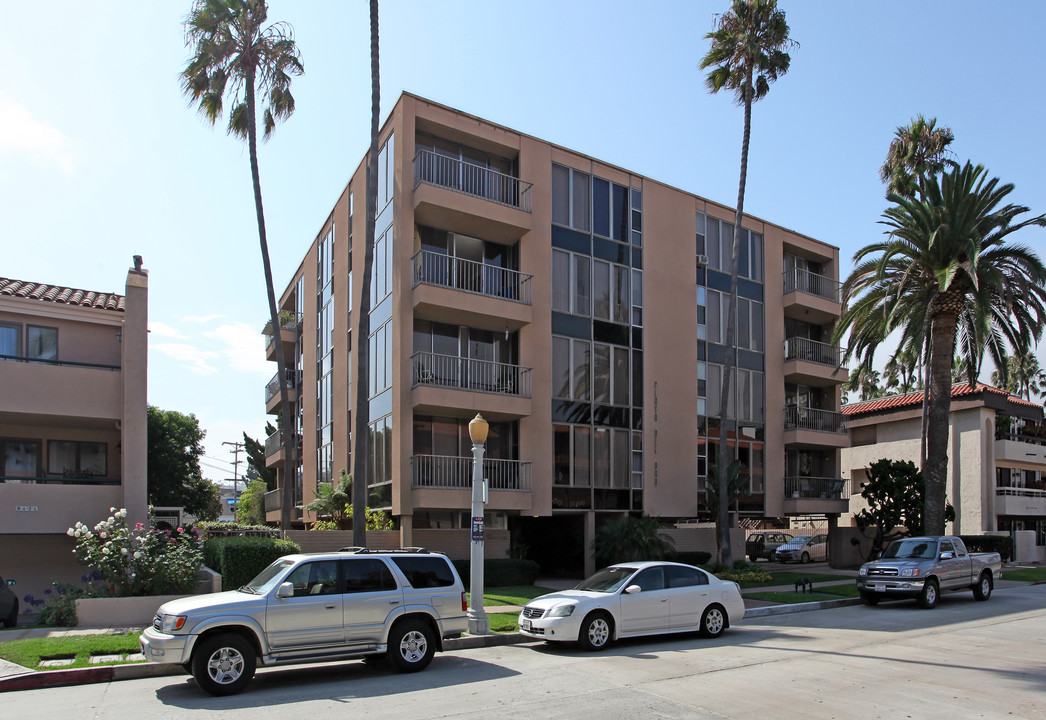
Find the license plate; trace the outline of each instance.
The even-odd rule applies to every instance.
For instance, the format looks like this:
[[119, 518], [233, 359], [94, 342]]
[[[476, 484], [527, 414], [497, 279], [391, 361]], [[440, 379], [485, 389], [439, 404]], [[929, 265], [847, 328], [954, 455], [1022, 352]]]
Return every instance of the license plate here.
[[886, 590], [886, 585], [884, 584], [875, 584], [873, 589], [877, 592], [885, 592]]
[[531, 631], [532, 627], [531, 620], [523, 619], [520, 624], [521, 630], [526, 631]]

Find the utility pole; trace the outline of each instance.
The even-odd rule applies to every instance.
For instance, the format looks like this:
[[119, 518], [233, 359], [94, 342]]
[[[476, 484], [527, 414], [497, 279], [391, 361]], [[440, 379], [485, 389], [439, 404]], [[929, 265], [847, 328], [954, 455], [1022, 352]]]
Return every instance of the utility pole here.
[[233, 486], [234, 494], [237, 494], [238, 470], [238, 465], [240, 464], [239, 455], [244, 448], [244, 443], [240, 442], [233, 442], [223, 441], [222, 445], [230, 445], [233, 449], [229, 451], [234, 455], [234, 461], [230, 464], [233, 464], [234, 468]]

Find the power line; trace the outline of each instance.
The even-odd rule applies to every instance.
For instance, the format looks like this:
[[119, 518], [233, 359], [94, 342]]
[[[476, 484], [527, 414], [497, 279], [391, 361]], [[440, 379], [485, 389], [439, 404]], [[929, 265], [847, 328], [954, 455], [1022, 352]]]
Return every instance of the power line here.
[[241, 462], [239, 456], [240, 452], [244, 450], [245, 446], [244, 442], [235, 442], [223, 441], [222, 444], [231, 446], [232, 450], [229, 451], [234, 455], [234, 460], [231, 464], [233, 465], [233, 486], [234, 494], [237, 490], [238, 476], [238, 466]]

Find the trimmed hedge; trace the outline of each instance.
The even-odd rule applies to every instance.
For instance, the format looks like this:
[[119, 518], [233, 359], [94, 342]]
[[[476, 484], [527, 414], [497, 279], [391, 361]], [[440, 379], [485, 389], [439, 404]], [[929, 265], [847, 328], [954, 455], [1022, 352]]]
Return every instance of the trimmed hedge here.
[[1012, 559], [1014, 552], [1012, 536], [980, 535], [973, 536], [963, 535], [960, 538], [966, 546], [969, 552], [998, 552], [1004, 562]]
[[204, 544], [204, 563], [222, 575], [222, 590], [230, 590], [238, 588], [252, 580], [258, 573], [279, 557], [300, 552], [300, 545], [291, 541], [260, 537], [229, 536], [209, 539]]
[[[484, 587], [525, 586], [534, 585], [540, 566], [536, 562], [524, 559], [504, 558], [500, 559], [488, 559], [484, 561]], [[470, 583], [470, 560], [455, 560], [453, 563], [467, 590]]]
[[672, 561], [697, 566], [701, 566], [710, 562], [712, 556], [710, 552], [696, 551], [691, 552], [677, 552], [671, 559]]

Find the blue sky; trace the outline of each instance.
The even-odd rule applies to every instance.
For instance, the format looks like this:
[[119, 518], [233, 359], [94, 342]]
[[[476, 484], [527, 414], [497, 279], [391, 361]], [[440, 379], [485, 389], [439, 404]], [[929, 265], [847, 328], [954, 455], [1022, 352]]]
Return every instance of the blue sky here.
[[[214, 479], [231, 476], [224, 442], [264, 433], [263, 386], [276, 370], [265, 361], [260, 331], [267, 317], [246, 149], [188, 109], [177, 80], [188, 56], [181, 27], [190, 2], [86, 3], [56, 0], [45, 11], [28, 2], [4, 7], [6, 34], [0, 52], [0, 202], [4, 220], [0, 276], [120, 293], [133, 254], [141, 254], [150, 273], [150, 403], [196, 415], [208, 432], [205, 474]], [[1046, 134], [1042, 133], [1045, 2], [883, 1], [872, 3], [781, 0], [798, 48], [790, 71], [755, 108], [745, 211], [842, 248], [844, 276], [856, 249], [880, 238], [884, 193], [876, 174], [895, 129], [920, 112], [953, 129], [956, 158], [985, 164], [992, 174], [1017, 186], [1010, 200], [1046, 213]], [[527, 2], [383, 0], [381, 12], [382, 119], [403, 89], [729, 205], [736, 200], [742, 117], [729, 96], [707, 94], [699, 68], [714, 14], [728, 8], [727, 0]], [[259, 153], [276, 289], [282, 290], [364, 152], [369, 138], [369, 31], [367, 1], [271, 0], [270, 17], [292, 23], [307, 71], [293, 86], [298, 111]], [[1018, 238], [1046, 256], [1046, 231], [1035, 229]]]

